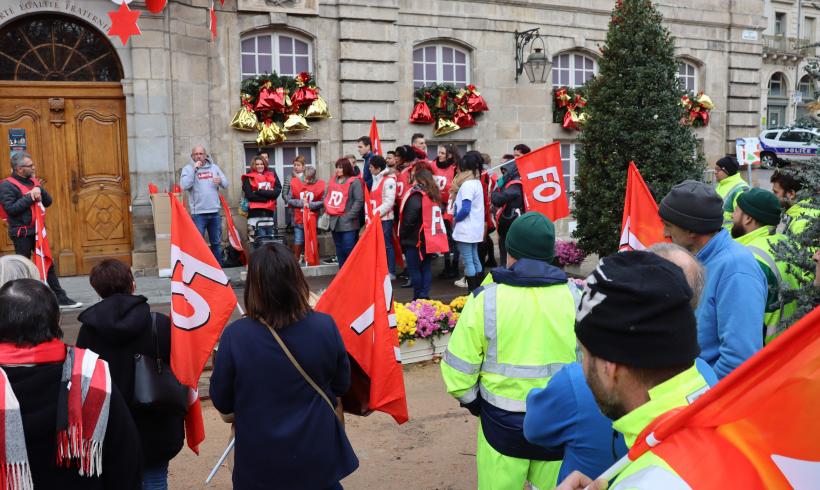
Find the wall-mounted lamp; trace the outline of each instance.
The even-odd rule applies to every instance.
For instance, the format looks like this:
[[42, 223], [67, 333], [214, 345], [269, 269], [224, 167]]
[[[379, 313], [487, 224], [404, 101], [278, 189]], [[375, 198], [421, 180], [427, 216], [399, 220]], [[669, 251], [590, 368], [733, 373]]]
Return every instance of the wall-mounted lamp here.
[[[550, 72], [552, 63], [547, 53], [544, 41], [539, 34], [539, 27], [522, 32], [515, 32], [516, 56], [515, 60], [516, 64], [516, 74], [515, 79], [517, 83], [521, 72], [525, 71], [530, 83], [545, 83]], [[524, 49], [529, 44], [530, 46], [530, 54], [524, 62]], [[534, 46], [536, 40], [540, 41], [541, 47], [536, 49]]]

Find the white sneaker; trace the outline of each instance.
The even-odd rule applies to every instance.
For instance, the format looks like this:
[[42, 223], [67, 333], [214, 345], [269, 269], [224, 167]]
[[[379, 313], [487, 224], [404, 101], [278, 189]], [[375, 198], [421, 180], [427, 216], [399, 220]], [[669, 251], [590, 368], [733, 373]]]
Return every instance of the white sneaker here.
[[464, 288], [468, 288], [468, 284], [466, 278], [467, 277], [462, 277], [462, 278], [454, 282], [454, 285], [458, 287]]

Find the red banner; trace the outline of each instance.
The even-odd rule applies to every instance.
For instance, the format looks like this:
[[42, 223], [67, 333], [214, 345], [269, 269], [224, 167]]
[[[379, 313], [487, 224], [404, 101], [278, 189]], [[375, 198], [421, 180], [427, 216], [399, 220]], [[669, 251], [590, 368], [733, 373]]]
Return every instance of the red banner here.
[[390, 415], [400, 424], [409, 420], [393, 302], [392, 286], [388, 273], [384, 237], [380, 223], [374, 220], [367, 227], [344, 266], [321, 297], [315, 309], [328, 314], [334, 318], [351, 359], [351, 388], [343, 400], [346, 411], [362, 415], [374, 410], [382, 411]]
[[188, 414], [186, 418], [186, 435], [188, 446], [198, 454], [198, 445], [205, 437], [198, 396], [196, 392], [199, 379], [205, 364], [237, 304], [237, 300], [227, 278], [207, 244], [183, 206], [173, 195], [169, 194], [171, 202], [171, 264], [172, 270], [171, 297], [171, 368], [180, 382], [190, 387], [192, 392]]
[[566, 217], [570, 214], [567, 195], [567, 191], [564, 186], [560, 148], [560, 142], [555, 142], [518, 157], [515, 162], [519, 172], [524, 194], [526, 210], [540, 212], [553, 221]]
[[40, 275], [41, 280], [45, 283], [48, 271], [53, 264], [53, 260], [48, 239], [46, 233], [44, 222], [44, 209], [39, 202], [32, 206], [32, 210], [34, 217], [36, 233], [35, 238], [35, 248], [32, 257], [34, 263]]
[[670, 241], [664, 237], [664, 225], [658, 213], [658, 206], [636, 166], [634, 162], [630, 162], [627, 176], [626, 191], [619, 251], [630, 250], [644, 250], [656, 243]]
[[371, 142], [371, 151], [376, 154], [382, 156], [382, 147], [375, 117], [373, 117], [372, 120], [369, 135]]
[[304, 254], [307, 265], [312, 266], [319, 265], [319, 254], [317, 230], [317, 214], [310, 211], [309, 206], [305, 206], [297, 211], [302, 213], [304, 236]]

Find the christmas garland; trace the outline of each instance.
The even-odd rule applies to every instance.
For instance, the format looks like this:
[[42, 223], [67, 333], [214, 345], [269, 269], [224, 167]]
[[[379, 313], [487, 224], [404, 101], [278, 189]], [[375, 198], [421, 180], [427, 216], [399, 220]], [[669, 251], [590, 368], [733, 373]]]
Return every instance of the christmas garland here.
[[310, 73], [303, 72], [295, 77], [280, 76], [275, 73], [259, 75], [245, 80], [241, 83], [240, 108], [231, 121], [231, 127], [241, 131], [258, 131], [257, 144], [261, 146], [269, 146], [284, 142], [286, 138], [285, 133], [310, 130], [307, 119], [323, 119], [330, 118], [326, 103], [320, 95], [314, 79]]
[[588, 100], [585, 98], [586, 88], [583, 86], [578, 88], [562, 87], [553, 90], [553, 122], [562, 124], [564, 129], [580, 131], [587, 118], [587, 113], [584, 111]]
[[696, 94], [686, 94], [681, 97], [681, 103], [687, 112], [682, 121], [683, 124], [691, 125], [694, 127], [706, 127], [709, 123], [710, 115], [710, 111], [715, 107], [709, 95], [705, 95], [703, 91], [700, 91]]
[[462, 129], [476, 126], [475, 117], [481, 113], [489, 110], [486, 102], [474, 85], [469, 85], [461, 90], [450, 84], [433, 84], [418, 88], [414, 94], [415, 104], [409, 120], [416, 124], [435, 124], [434, 136], [441, 136]]

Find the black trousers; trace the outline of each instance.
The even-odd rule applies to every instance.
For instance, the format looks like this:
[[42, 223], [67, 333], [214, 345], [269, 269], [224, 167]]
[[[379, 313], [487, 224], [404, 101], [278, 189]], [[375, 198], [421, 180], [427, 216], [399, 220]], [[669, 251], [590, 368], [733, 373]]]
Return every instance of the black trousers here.
[[[16, 254], [21, 255], [30, 259], [35, 248], [35, 236], [27, 236], [25, 237], [18, 237], [12, 238]], [[47, 283], [59, 300], [67, 298], [67, 294], [61, 287], [55, 271], [52, 264], [47, 273]]]

